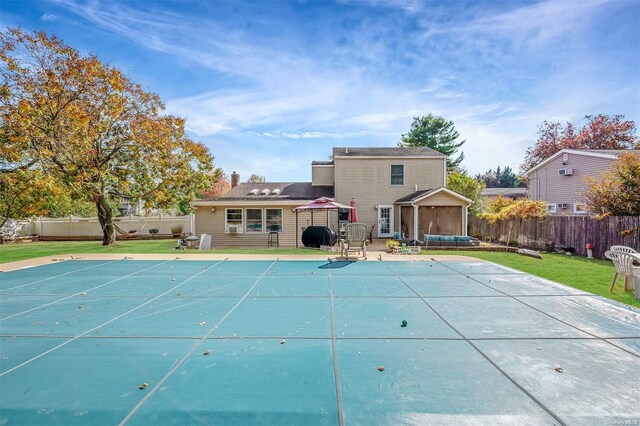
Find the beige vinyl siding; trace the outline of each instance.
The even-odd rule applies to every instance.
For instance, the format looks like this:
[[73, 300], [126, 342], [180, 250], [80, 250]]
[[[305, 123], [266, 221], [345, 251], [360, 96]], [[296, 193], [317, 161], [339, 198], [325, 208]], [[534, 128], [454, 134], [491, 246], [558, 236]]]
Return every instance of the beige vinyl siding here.
[[334, 166], [330, 165], [312, 165], [312, 186], [334, 186]]
[[[423, 199], [415, 203], [418, 207], [418, 231], [417, 238], [422, 239], [424, 234], [428, 233], [428, 226], [429, 222], [434, 222], [430, 233], [441, 235], [466, 235], [466, 210], [467, 202], [445, 192], [439, 192]], [[409, 237], [413, 239], [413, 223], [408, 223]], [[413, 213], [409, 216], [413, 219]], [[406, 221], [406, 218], [400, 220]]]
[[[585, 176], [599, 176], [601, 172], [609, 169], [611, 164], [614, 160], [610, 159], [572, 153], [569, 154], [565, 165], [562, 155], [540, 168], [528, 174], [529, 184], [528, 195], [530, 199], [543, 201], [556, 204], [561, 203], [570, 204], [567, 209], [556, 209], [556, 215], [574, 215], [574, 203], [582, 201], [583, 197], [580, 195], [586, 191], [586, 184], [584, 180]], [[560, 176], [557, 170], [570, 167], [573, 171], [572, 176]]]
[[[198, 206], [195, 213], [195, 226], [196, 236], [205, 233], [212, 235], [212, 248], [267, 248], [268, 233], [253, 233], [229, 234], [225, 233], [225, 208], [242, 208], [245, 215], [244, 209], [250, 208], [271, 209], [283, 208], [283, 231], [279, 236], [280, 247], [295, 247], [296, 235], [296, 216], [292, 209], [305, 203], [300, 202], [289, 205], [254, 205], [248, 204]], [[301, 212], [298, 216], [299, 223], [298, 238], [301, 238], [301, 227], [311, 225], [311, 212]], [[326, 212], [314, 212], [314, 226], [326, 225]], [[212, 212], [212, 207], [215, 207], [216, 211]], [[262, 212], [265, 218], [266, 212]], [[246, 225], [246, 216], [244, 218]]]
[[[439, 158], [362, 158], [334, 157], [335, 175], [335, 191], [336, 201], [348, 205], [352, 197], [355, 198], [359, 222], [363, 222], [370, 226], [375, 223], [376, 227], [375, 235], [377, 235], [377, 210], [373, 206], [380, 205], [393, 205], [395, 201], [415, 191], [417, 185], [419, 190], [441, 187], [445, 185], [444, 160]], [[390, 185], [391, 165], [404, 165], [404, 185]], [[394, 213], [394, 232], [399, 232], [399, 209], [395, 208]]]
[[466, 206], [467, 204], [465, 201], [444, 192], [440, 192], [417, 202], [415, 204], [419, 206]]

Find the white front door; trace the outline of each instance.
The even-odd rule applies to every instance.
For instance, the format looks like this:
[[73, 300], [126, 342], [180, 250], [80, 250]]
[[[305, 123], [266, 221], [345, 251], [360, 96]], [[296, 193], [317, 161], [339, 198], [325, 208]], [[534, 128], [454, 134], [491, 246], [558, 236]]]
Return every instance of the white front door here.
[[378, 238], [393, 237], [393, 206], [387, 205], [378, 205]]

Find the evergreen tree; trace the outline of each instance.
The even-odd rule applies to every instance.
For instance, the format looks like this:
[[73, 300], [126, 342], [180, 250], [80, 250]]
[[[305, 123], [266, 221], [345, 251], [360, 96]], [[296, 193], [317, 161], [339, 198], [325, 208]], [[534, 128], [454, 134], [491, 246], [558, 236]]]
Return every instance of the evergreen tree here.
[[458, 170], [460, 164], [464, 158], [464, 154], [462, 151], [455, 159], [453, 156], [466, 141], [458, 141], [459, 134], [456, 130], [452, 121], [448, 121], [442, 117], [436, 116], [431, 114], [421, 117], [415, 117], [409, 132], [402, 135], [399, 146], [424, 146], [429, 147], [448, 156], [447, 163], [447, 170], [450, 171]]
[[513, 172], [511, 168], [508, 166], [503, 169], [498, 167], [495, 172], [491, 169], [484, 173], [476, 175], [476, 179], [484, 183], [487, 188], [516, 188], [525, 186], [523, 180]]

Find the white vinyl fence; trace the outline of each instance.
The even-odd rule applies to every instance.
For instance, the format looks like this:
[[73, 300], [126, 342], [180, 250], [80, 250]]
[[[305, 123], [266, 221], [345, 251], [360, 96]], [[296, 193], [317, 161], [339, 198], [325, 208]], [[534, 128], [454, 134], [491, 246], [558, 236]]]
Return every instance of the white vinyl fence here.
[[[87, 237], [102, 236], [102, 230], [97, 217], [87, 218], [75, 217], [71, 216], [66, 218], [35, 218], [31, 224], [31, 233], [46, 237]], [[160, 215], [156, 216], [143, 217], [132, 215], [114, 218], [114, 222], [123, 232], [138, 231], [138, 235], [149, 235], [149, 229], [157, 229], [159, 235], [166, 234], [171, 234], [171, 227], [178, 225], [182, 225], [182, 233], [193, 234], [195, 228], [194, 223], [194, 215], [178, 216]]]

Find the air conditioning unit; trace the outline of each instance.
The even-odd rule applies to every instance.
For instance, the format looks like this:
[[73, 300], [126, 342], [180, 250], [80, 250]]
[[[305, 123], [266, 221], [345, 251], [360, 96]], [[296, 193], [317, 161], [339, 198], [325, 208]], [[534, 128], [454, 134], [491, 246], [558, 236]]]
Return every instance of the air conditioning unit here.
[[573, 169], [571, 168], [566, 168], [562, 169], [559, 169], [558, 174], [561, 176], [571, 176], [573, 173]]
[[229, 225], [227, 228], [227, 232], [230, 233], [242, 233], [242, 226], [240, 225]]
[[569, 208], [569, 204], [567, 203], [558, 203], [557, 206], [558, 208], [565, 209]]

